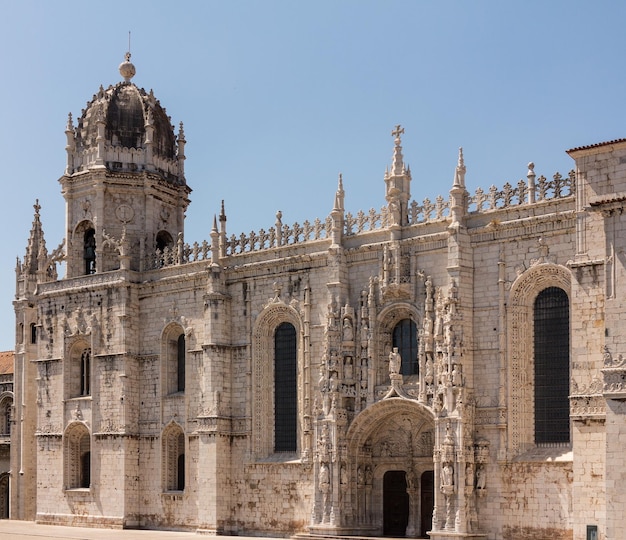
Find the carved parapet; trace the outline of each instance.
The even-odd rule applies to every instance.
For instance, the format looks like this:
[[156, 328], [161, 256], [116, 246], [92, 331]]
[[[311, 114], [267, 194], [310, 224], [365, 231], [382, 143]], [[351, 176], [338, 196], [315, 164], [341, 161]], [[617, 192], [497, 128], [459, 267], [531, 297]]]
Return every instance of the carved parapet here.
[[575, 380], [572, 380], [571, 387], [572, 389], [570, 397], [570, 415], [572, 419], [581, 421], [593, 419], [599, 419], [604, 418], [606, 411], [606, 403], [603, 395], [604, 383], [598, 378], [594, 378], [589, 385], [581, 386], [577, 384]]
[[615, 360], [607, 347], [605, 347], [603, 356], [604, 358], [604, 367], [601, 371], [603, 376], [603, 387], [602, 392], [605, 399], [626, 400], [626, 360], [620, 353]]
[[605, 368], [601, 370], [603, 375], [604, 382], [603, 387], [603, 395], [605, 399], [626, 400], [626, 366], [622, 366], [620, 367], [615, 367]]

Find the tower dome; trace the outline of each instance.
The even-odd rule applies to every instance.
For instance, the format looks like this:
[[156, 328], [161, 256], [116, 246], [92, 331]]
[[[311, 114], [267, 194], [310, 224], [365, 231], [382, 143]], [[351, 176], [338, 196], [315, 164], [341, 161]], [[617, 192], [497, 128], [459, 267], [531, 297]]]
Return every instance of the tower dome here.
[[190, 192], [184, 176], [185, 141], [182, 123], [176, 135], [169, 118], [154, 94], [136, 86], [131, 80], [136, 71], [128, 53], [119, 68], [124, 81], [99, 90], [88, 103], [75, 124], [70, 114], [65, 132], [67, 137], [67, 163], [65, 172], [60, 180], [66, 204], [67, 239], [66, 246], [67, 275], [71, 277], [120, 269], [138, 271], [150, 264], [157, 249], [172, 248], [174, 241], [184, 235], [184, 219]]
[[130, 80], [135, 73], [135, 67], [130, 61], [129, 53], [119, 69], [125, 80], [105, 89], [101, 86], [82, 112], [75, 128], [70, 117], [66, 132], [68, 139], [68, 161], [66, 174], [70, 175], [94, 168], [105, 168], [110, 170], [135, 172], [146, 171], [157, 173], [169, 182], [184, 183], [183, 165], [184, 155], [184, 139], [181, 128], [177, 139], [169, 117], [152, 92], [147, 93], [143, 88], [139, 88]]

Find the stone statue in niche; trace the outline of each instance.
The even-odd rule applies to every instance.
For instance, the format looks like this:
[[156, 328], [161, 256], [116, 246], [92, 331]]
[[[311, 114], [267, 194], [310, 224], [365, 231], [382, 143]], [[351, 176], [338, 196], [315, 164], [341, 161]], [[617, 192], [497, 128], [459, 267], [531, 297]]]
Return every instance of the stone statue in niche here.
[[484, 468], [484, 465], [480, 464], [477, 469], [476, 472], [476, 489], [479, 490], [484, 490], [486, 487], [486, 476]]
[[442, 467], [441, 472], [441, 489], [444, 494], [451, 494], [454, 490], [454, 469], [452, 463], [448, 462], [445, 462]]
[[343, 320], [343, 341], [345, 341], [350, 342], [354, 340], [354, 335], [352, 323], [349, 317], [345, 317]]
[[389, 355], [389, 371], [390, 375], [395, 375], [399, 374], [401, 366], [401, 356], [398, 351], [398, 347], [393, 347], [393, 348]]
[[329, 495], [331, 490], [330, 487], [330, 472], [328, 464], [325, 461], [320, 464], [318, 488], [323, 495], [323, 502], [324, 510], [325, 512], [328, 505]]
[[473, 464], [468, 462], [466, 465], [465, 476], [465, 478], [466, 486], [471, 487], [473, 486], [474, 480], [474, 466]]
[[454, 364], [454, 366], [452, 372], [452, 385], [456, 387], [460, 387], [463, 386], [463, 378], [461, 370], [461, 365], [459, 364]]
[[350, 356], [346, 356], [345, 361], [344, 372], [344, 376], [346, 380], [352, 380], [353, 378], [353, 366], [352, 357]]
[[369, 330], [367, 323], [368, 322], [364, 322], [362, 326], [360, 334], [361, 334], [361, 346], [363, 353], [365, 353], [367, 349], [368, 346]]
[[341, 464], [340, 475], [340, 482], [342, 489], [342, 490], [346, 490], [348, 486], [348, 477], [347, 468], [344, 462]]

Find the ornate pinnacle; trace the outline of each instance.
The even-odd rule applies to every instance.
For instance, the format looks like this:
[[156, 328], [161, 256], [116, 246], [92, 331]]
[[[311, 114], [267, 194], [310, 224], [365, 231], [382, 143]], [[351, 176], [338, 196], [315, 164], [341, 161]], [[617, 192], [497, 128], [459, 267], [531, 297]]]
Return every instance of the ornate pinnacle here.
[[338, 186], [335, 197], [334, 210], [342, 211], [344, 208], [344, 191], [343, 186], [342, 175], [340, 172], [338, 180]]
[[404, 129], [398, 124], [393, 131], [392, 129], [391, 135], [395, 137], [394, 141], [395, 145], [394, 150], [392, 163], [391, 174], [395, 176], [399, 176], [404, 174], [405, 170], [403, 160], [401, 141], [400, 135], [404, 133]]
[[466, 167], [464, 163], [463, 149], [460, 146], [459, 150], [458, 163], [455, 172], [454, 180], [453, 185], [454, 188], [465, 188], [465, 179]]

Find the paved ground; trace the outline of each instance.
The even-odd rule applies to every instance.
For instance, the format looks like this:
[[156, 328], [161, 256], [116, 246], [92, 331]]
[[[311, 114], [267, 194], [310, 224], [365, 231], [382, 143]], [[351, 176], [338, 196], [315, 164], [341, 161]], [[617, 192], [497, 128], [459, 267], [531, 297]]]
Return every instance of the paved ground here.
[[[32, 522], [11, 520], [0, 520], [0, 540], [37, 540], [48, 539], [71, 540], [185, 540], [208, 538], [204, 535], [199, 535], [193, 532], [180, 532], [170, 531], [101, 529], [77, 527], [70, 527], [36, 524]], [[220, 536], [218, 540], [247, 540], [246, 537], [236, 536], [238, 537]], [[264, 537], [263, 540], [273, 540]]]

